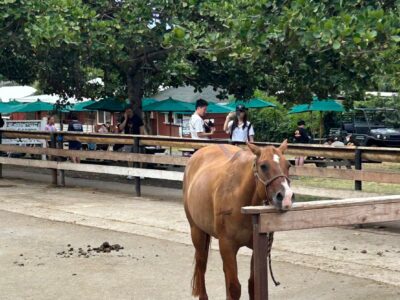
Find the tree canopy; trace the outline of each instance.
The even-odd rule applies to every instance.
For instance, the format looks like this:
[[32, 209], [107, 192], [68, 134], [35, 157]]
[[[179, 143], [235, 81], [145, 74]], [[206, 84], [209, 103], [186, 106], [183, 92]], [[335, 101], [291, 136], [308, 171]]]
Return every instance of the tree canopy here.
[[[171, 86], [190, 84], [198, 88], [210, 85], [224, 90], [241, 98], [251, 97], [256, 87], [272, 95], [280, 91], [279, 97], [281, 102], [303, 101], [315, 94], [321, 98], [343, 92], [349, 99], [361, 97], [366, 89], [388, 88], [397, 89], [399, 85], [400, 1], [383, 0], [379, 1], [358, 0], [354, 1], [330, 0], [313, 1], [297, 0], [292, 1], [276, 0], [185, 0], [181, 1], [163, 0], [0, 0], [0, 73], [3, 77], [25, 83], [37, 80], [44, 91], [69, 96], [85, 96], [116, 95], [127, 96], [139, 108], [142, 97], [155, 91], [160, 85]], [[95, 77], [101, 77], [106, 85], [102, 86], [88, 82]]]

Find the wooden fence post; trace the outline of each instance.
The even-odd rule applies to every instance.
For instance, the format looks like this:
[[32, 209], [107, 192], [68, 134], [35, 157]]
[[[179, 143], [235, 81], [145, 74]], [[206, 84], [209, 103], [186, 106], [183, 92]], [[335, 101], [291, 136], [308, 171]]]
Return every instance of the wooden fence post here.
[[[0, 164], [0, 178], [4, 177], [3, 176], [2, 169], [2, 164]], [[2, 131], [0, 131], [0, 146], [2, 143]], [[3, 152], [0, 151], [0, 155], [2, 155]]]
[[[63, 136], [57, 134], [57, 148], [59, 149], [63, 149]], [[65, 172], [64, 170], [60, 170], [60, 185], [64, 187], [65, 187]], [[61, 157], [57, 157], [57, 161], [61, 161]]]
[[[141, 196], [141, 181], [140, 177], [135, 177], [135, 188], [136, 196], [139, 197]], [[138, 137], [134, 137], [133, 150], [134, 153], [140, 153], [140, 141]], [[133, 168], [139, 168], [140, 164], [137, 162], [135, 162], [133, 166], [135, 167]]]
[[[362, 170], [362, 152], [361, 150], [357, 148], [355, 151], [355, 169], [358, 170]], [[361, 191], [362, 189], [362, 181], [356, 180], [355, 183], [355, 190], [357, 191]]]
[[260, 214], [252, 215], [253, 227], [253, 257], [254, 279], [254, 290], [255, 300], [268, 300], [268, 257], [266, 256], [268, 245], [268, 237], [267, 233], [261, 233], [259, 229], [260, 223]]
[[[57, 177], [58, 173], [57, 169], [52, 169], [52, 184], [55, 186], [57, 186], [58, 182]], [[56, 148], [56, 136], [53, 131], [52, 133], [51, 131], [50, 136], [50, 148]], [[54, 161], [56, 160], [56, 158], [55, 156], [51, 156], [51, 160]]]

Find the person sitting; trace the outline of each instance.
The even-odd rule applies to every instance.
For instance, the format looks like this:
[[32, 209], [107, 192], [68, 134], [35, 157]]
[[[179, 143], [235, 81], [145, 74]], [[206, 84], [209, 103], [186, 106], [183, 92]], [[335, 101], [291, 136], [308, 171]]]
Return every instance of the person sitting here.
[[[76, 115], [74, 115], [72, 116], [72, 120], [70, 123], [68, 127], [68, 131], [77, 132], [83, 132], [83, 128], [82, 124], [78, 119]], [[82, 145], [81, 142], [77, 141], [70, 141], [69, 144], [69, 150], [80, 150], [82, 149]], [[71, 157], [71, 161], [74, 163], [80, 163], [80, 158], [78, 157]]]
[[[98, 133], [105, 134], [105, 133], [109, 133], [108, 129], [106, 125], [107, 124], [103, 124], [99, 127], [98, 132]], [[97, 150], [107, 151], [108, 150], [108, 146], [110, 145], [106, 144], [98, 144], [96, 147]]]
[[248, 118], [247, 113], [247, 108], [243, 105], [237, 105], [236, 112], [229, 113], [226, 119], [223, 127], [224, 131], [230, 135], [230, 139], [233, 143], [238, 142], [254, 142], [254, 130], [252, 124], [246, 119]]
[[44, 129], [46, 131], [52, 132], [56, 132], [57, 130], [57, 129], [55, 125], [55, 117], [52, 115], [48, 117], [48, 120], [46, 125]]

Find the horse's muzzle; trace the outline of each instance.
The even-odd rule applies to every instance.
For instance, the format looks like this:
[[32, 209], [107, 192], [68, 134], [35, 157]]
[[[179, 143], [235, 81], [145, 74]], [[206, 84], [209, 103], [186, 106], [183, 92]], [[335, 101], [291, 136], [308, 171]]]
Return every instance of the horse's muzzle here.
[[285, 189], [279, 191], [273, 196], [273, 200], [274, 204], [278, 209], [283, 211], [288, 210], [291, 208], [295, 198], [295, 196], [291, 189]]

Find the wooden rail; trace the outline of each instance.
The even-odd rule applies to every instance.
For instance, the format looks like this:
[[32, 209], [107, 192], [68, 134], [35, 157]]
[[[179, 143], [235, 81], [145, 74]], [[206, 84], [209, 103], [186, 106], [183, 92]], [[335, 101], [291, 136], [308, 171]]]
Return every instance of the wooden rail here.
[[255, 276], [254, 280], [255, 300], [262, 300], [268, 299], [268, 258], [267, 253], [268, 233], [272, 232], [305, 229], [336, 226], [380, 222], [394, 221], [400, 219], [400, 195], [393, 195], [395, 196], [376, 197], [361, 199], [352, 199], [332, 200], [295, 203], [293, 208], [286, 212], [277, 211], [273, 206], [249, 207], [243, 207], [241, 212], [252, 216], [253, 224], [253, 247]]
[[[109, 134], [65, 132], [50, 133], [45, 131], [28, 131], [0, 130], [1, 138], [16, 138], [43, 139], [49, 141], [52, 148], [37, 148], [6, 145], [0, 145], [0, 152], [37, 154], [41, 155], [47, 155], [59, 162], [59, 157], [77, 157], [83, 159], [90, 159], [133, 162], [134, 163], [159, 164], [185, 166], [189, 158], [184, 157], [152, 155], [137, 153], [127, 153], [103, 151], [79, 151], [59, 149], [64, 141], [76, 141], [103, 144], [121, 144], [134, 145], [135, 140], [142, 146], [154, 146], [188, 148], [197, 149], [212, 144], [228, 143], [226, 140], [197, 140], [181, 138], [152, 136]], [[391, 172], [362, 171], [362, 161], [368, 160], [377, 161], [400, 162], [400, 148], [346, 147], [337, 148], [328, 146], [318, 145], [290, 144], [287, 154], [303, 156], [314, 156], [350, 160], [355, 161], [356, 170], [319, 168], [301, 167], [291, 169], [291, 175], [318, 177], [354, 180], [356, 189], [361, 189], [361, 182], [366, 181], [386, 183], [400, 183], [400, 174]], [[58, 165], [53, 168], [53, 183], [57, 183], [57, 175], [56, 170], [61, 170], [61, 183], [65, 182], [64, 173], [66, 167]], [[183, 176], [168, 175], [165, 170], [160, 179], [178, 180]], [[136, 192], [140, 195], [140, 178], [145, 175], [136, 176]], [[2, 164], [16, 164], [14, 160], [2, 159]], [[255, 143], [260, 146], [279, 145], [275, 143]], [[76, 167], [77, 172], [80, 167], [72, 165], [67, 170], [71, 170]], [[127, 170], [120, 170], [122, 175], [127, 174]], [[84, 169], [95, 171], [100, 167]], [[102, 172], [106, 169], [115, 174], [111, 169], [103, 168]], [[146, 177], [156, 178], [154, 174]], [[135, 169], [139, 169], [139, 165], [135, 165]], [[1, 163], [0, 165], [0, 177], [1, 175]], [[241, 146], [245, 147], [244, 142]]]

